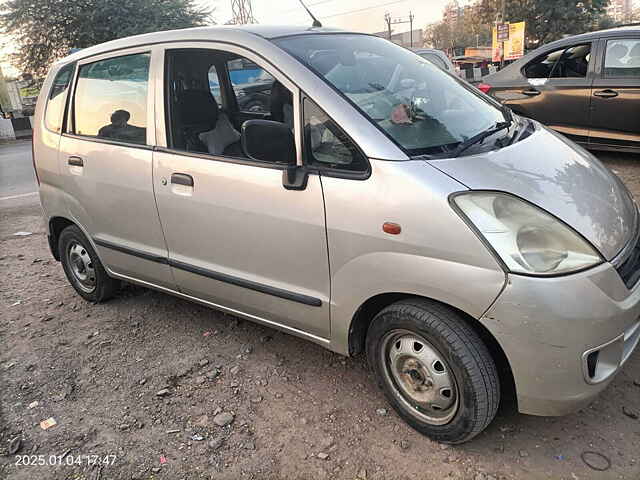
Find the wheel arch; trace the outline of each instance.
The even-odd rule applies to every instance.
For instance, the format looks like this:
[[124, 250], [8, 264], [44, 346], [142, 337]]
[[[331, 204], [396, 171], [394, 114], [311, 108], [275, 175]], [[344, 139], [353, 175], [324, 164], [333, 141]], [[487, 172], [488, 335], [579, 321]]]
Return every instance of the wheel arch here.
[[73, 225], [77, 226], [75, 222], [65, 217], [59, 216], [55, 216], [50, 218], [48, 224], [49, 228], [49, 232], [48, 239], [51, 252], [56, 261], [60, 261], [59, 250], [59, 245], [58, 243], [60, 235], [63, 230], [69, 226]]
[[349, 355], [354, 356], [364, 351], [367, 332], [373, 320], [378, 313], [388, 306], [399, 301], [412, 298], [424, 299], [441, 304], [453, 310], [460, 315], [471, 328], [476, 332], [487, 347], [499, 373], [502, 395], [502, 402], [508, 402], [517, 408], [517, 401], [514, 378], [509, 361], [504, 351], [492, 333], [478, 320], [456, 307], [428, 297], [412, 294], [396, 292], [391, 292], [373, 296], [365, 301], [354, 313], [349, 329], [348, 343]]

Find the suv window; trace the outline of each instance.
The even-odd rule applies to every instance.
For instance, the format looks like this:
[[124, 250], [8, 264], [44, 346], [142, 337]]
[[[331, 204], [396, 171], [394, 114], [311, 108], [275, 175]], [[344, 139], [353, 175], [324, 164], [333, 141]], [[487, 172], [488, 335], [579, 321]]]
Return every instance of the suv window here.
[[615, 39], [607, 41], [604, 72], [604, 77], [610, 78], [621, 77], [640, 77], [640, 39]]
[[144, 53], [119, 57], [82, 65], [79, 70], [74, 100], [74, 134], [121, 141], [128, 143], [146, 144], [147, 100], [150, 54]]
[[66, 93], [75, 68], [75, 64], [70, 64], [63, 67], [57, 74], [53, 82], [48, 99], [45, 114], [45, 127], [60, 134], [62, 126], [62, 119], [67, 97]]
[[311, 100], [304, 99], [304, 129], [306, 149], [308, 153], [307, 163], [317, 167], [327, 167], [335, 169], [362, 172], [367, 170], [368, 166], [366, 160], [354, 144], [340, 128]]
[[267, 72], [254, 63], [247, 59], [243, 58], [239, 58], [228, 61], [227, 65], [230, 79], [237, 101], [239, 111], [249, 113], [269, 114], [270, 110], [269, 100], [274, 78]]
[[528, 78], [577, 78], [586, 77], [591, 56], [591, 44], [583, 44], [574, 46], [561, 48], [547, 53], [530, 62], [524, 69], [524, 75]]

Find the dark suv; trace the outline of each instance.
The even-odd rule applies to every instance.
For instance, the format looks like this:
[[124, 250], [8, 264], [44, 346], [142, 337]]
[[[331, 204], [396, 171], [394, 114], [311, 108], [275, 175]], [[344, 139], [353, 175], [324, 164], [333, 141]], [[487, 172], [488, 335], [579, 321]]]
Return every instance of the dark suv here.
[[479, 88], [510, 107], [514, 112], [537, 120], [591, 149], [616, 150], [640, 153], [640, 25], [610, 29], [569, 37], [538, 48], [499, 72], [486, 77]]

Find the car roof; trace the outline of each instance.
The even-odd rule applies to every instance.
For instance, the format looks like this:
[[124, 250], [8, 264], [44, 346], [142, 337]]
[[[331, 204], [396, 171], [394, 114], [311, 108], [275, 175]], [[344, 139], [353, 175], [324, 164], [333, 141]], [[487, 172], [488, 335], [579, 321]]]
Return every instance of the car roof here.
[[257, 36], [266, 39], [271, 39], [297, 35], [314, 34], [359, 33], [334, 28], [284, 25], [226, 25], [218, 26], [198, 27], [149, 33], [121, 38], [79, 50], [62, 59], [57, 63], [65, 63], [121, 49], [160, 43], [186, 41], [224, 41], [242, 44], [242, 39]]
[[508, 78], [516, 71], [520, 71], [522, 67], [533, 59], [556, 48], [560, 48], [584, 41], [591, 41], [600, 38], [627, 36], [635, 36], [640, 35], [640, 25], [629, 25], [607, 29], [566, 37], [540, 46], [526, 53], [525, 55], [499, 71], [484, 77], [487, 82], [499, 80], [503, 81]]
[[542, 45], [538, 48], [558, 45], [562, 45], [565, 43], [571, 43], [577, 41], [592, 40], [597, 38], [615, 36], [637, 35], [640, 34], [640, 25], [629, 25], [591, 32], [567, 37]]
[[445, 54], [446, 55], [444, 51], [438, 49], [432, 48], [413, 48], [412, 51], [414, 51], [416, 53], [432, 53], [432, 52]]

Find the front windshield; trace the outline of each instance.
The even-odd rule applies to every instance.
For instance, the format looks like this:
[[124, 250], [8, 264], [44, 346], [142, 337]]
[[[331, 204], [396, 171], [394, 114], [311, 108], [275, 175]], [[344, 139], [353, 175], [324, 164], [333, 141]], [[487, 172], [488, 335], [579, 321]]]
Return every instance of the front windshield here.
[[376, 123], [411, 155], [432, 154], [450, 151], [466, 140], [504, 121], [503, 113], [488, 101], [470, 91], [457, 80], [426, 60], [408, 50], [375, 36], [352, 34], [332, 34], [328, 35], [303, 35], [276, 39], [275, 43], [322, 77], [354, 103], [372, 121]]

